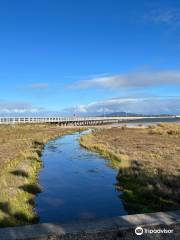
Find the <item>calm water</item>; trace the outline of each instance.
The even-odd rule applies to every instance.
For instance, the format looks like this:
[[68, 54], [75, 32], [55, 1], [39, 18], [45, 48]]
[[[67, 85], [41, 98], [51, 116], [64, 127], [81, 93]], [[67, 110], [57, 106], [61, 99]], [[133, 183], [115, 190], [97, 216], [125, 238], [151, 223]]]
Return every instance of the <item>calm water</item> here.
[[180, 123], [180, 118], [176, 117], [172, 118], [173, 117], [166, 117], [162, 118], [158, 118], [144, 119], [138, 119], [126, 121], [121, 122], [123, 123], [113, 124], [113, 126], [120, 126], [124, 125], [131, 126], [136, 126], [141, 124], [144, 125], [151, 125], [160, 123], [164, 122], [165, 123]]
[[[81, 219], [100, 218], [127, 214], [123, 206], [121, 199], [121, 193], [116, 191], [115, 188], [117, 171], [109, 167], [106, 160], [95, 153], [89, 151], [81, 147], [78, 140], [82, 133], [70, 134], [50, 142], [46, 146], [42, 158], [44, 165], [44, 167], [40, 173], [39, 179], [44, 191], [36, 197], [36, 207], [40, 218], [40, 222], [56, 222], [77, 220]], [[152, 124], [156, 124], [160, 122], [180, 122], [180, 118], [163, 118], [159, 119], [155, 118], [150, 120], [146, 119], [119, 124], [114, 125], [137, 125], [141, 124], [145, 125]]]
[[111, 168], [107, 165], [107, 161], [98, 155], [83, 148], [79, 144], [78, 139], [80, 136], [79, 132], [74, 134], [67, 135], [56, 140], [48, 143], [45, 148], [42, 158], [44, 166], [40, 174], [40, 183], [43, 187], [43, 192], [38, 195], [36, 199], [36, 207], [40, 218], [40, 222], [57, 222], [84, 219], [109, 217], [127, 214], [124, 208], [120, 197], [121, 193], [116, 191], [115, 187], [117, 171]]

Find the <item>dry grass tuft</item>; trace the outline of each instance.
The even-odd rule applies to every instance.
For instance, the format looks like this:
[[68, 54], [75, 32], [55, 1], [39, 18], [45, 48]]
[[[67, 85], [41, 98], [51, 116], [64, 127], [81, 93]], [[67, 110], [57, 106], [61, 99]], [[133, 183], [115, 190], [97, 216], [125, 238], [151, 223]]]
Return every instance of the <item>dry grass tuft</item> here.
[[80, 140], [82, 146], [94, 151], [98, 152], [110, 160], [110, 165], [120, 170], [117, 177], [117, 189], [123, 189], [123, 198], [125, 205], [130, 212], [134, 213], [139, 213], [177, 209], [180, 209], [180, 124], [173, 124], [159, 123], [161, 124], [149, 126], [148, 128], [129, 128], [125, 127], [121, 128], [101, 129], [100, 131], [93, 131], [92, 134], [82, 136]]
[[0, 128], [0, 199], [0, 226], [12, 226], [37, 222], [38, 218], [34, 209], [34, 196], [41, 191], [41, 187], [38, 184], [38, 173], [42, 166], [42, 163], [40, 157], [45, 143], [49, 140], [77, 130], [77, 128], [62, 128], [57, 126], [45, 125], [20, 125], [1, 125]]

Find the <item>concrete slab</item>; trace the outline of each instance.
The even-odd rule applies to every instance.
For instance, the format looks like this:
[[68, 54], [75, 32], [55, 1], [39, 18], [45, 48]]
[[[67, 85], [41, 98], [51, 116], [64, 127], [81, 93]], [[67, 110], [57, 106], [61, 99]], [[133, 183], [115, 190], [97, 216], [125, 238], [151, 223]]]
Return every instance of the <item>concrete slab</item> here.
[[[63, 224], [59, 224], [47, 223], [31, 225], [15, 227], [4, 228], [0, 228], [0, 240], [53, 240], [64, 239], [62, 240], [70, 239], [121, 239], [131, 239], [131, 234], [133, 237], [132, 239], [136, 239], [136, 236], [134, 236], [134, 228], [137, 226], [168, 226], [177, 226], [177, 231], [172, 235], [167, 235], [165, 239], [180, 239], [180, 210], [178, 211], [164, 212], [160, 212], [148, 214], [141, 214], [121, 216], [108, 219], [96, 220], [80, 221], [69, 223]], [[151, 239], [152, 236], [149, 235], [147, 239]], [[162, 238], [158, 235], [159, 239]], [[124, 238], [125, 235], [128, 238]], [[95, 236], [100, 236], [97, 238]], [[116, 236], [116, 238], [113, 237]]]
[[114, 220], [119, 227], [126, 227], [142, 225], [159, 225], [163, 224], [168, 225], [172, 224], [175, 222], [180, 222], [180, 210], [176, 210], [178, 211], [160, 212], [145, 214], [126, 215], [125, 216], [115, 217]]

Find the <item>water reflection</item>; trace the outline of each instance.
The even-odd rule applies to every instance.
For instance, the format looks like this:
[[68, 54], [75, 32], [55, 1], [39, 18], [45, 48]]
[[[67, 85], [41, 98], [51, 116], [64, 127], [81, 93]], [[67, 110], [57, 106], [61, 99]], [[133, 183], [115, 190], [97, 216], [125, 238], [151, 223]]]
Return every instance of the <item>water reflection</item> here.
[[77, 140], [81, 134], [77, 133], [68, 135], [50, 142], [46, 146], [42, 158], [44, 163], [44, 167], [39, 175], [40, 183], [43, 187], [44, 191], [37, 196], [36, 203], [37, 210], [40, 217], [40, 222], [55, 222], [76, 220], [81, 219], [98, 218], [109, 217], [127, 214], [119, 197], [119, 193], [115, 188], [117, 171], [108, 166], [106, 160], [99, 156], [98, 154], [88, 151], [80, 146]]

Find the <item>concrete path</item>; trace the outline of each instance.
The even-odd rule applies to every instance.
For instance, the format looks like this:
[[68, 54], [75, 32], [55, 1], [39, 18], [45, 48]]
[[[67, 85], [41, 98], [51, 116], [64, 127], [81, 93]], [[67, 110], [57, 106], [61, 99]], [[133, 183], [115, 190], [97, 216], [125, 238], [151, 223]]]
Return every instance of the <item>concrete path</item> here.
[[[111, 218], [111, 219], [98, 220], [84, 221], [75, 222], [64, 224], [57, 224], [49, 223], [30, 225], [20, 227], [4, 228], [0, 228], [0, 240], [72, 240], [102, 240], [106, 239], [108, 240], [135, 239], [145, 239], [149, 240], [153, 239], [164, 240], [170, 240], [171, 239], [176, 240], [180, 240], [180, 209], [179, 211], [165, 212], [160, 212], [149, 214], [143, 214], [129, 215]], [[140, 225], [143, 229], [139, 229], [138, 233], [142, 233], [140, 232], [143, 231], [142, 235], [135, 235], [135, 228]], [[168, 232], [163, 234], [162, 231]]]

